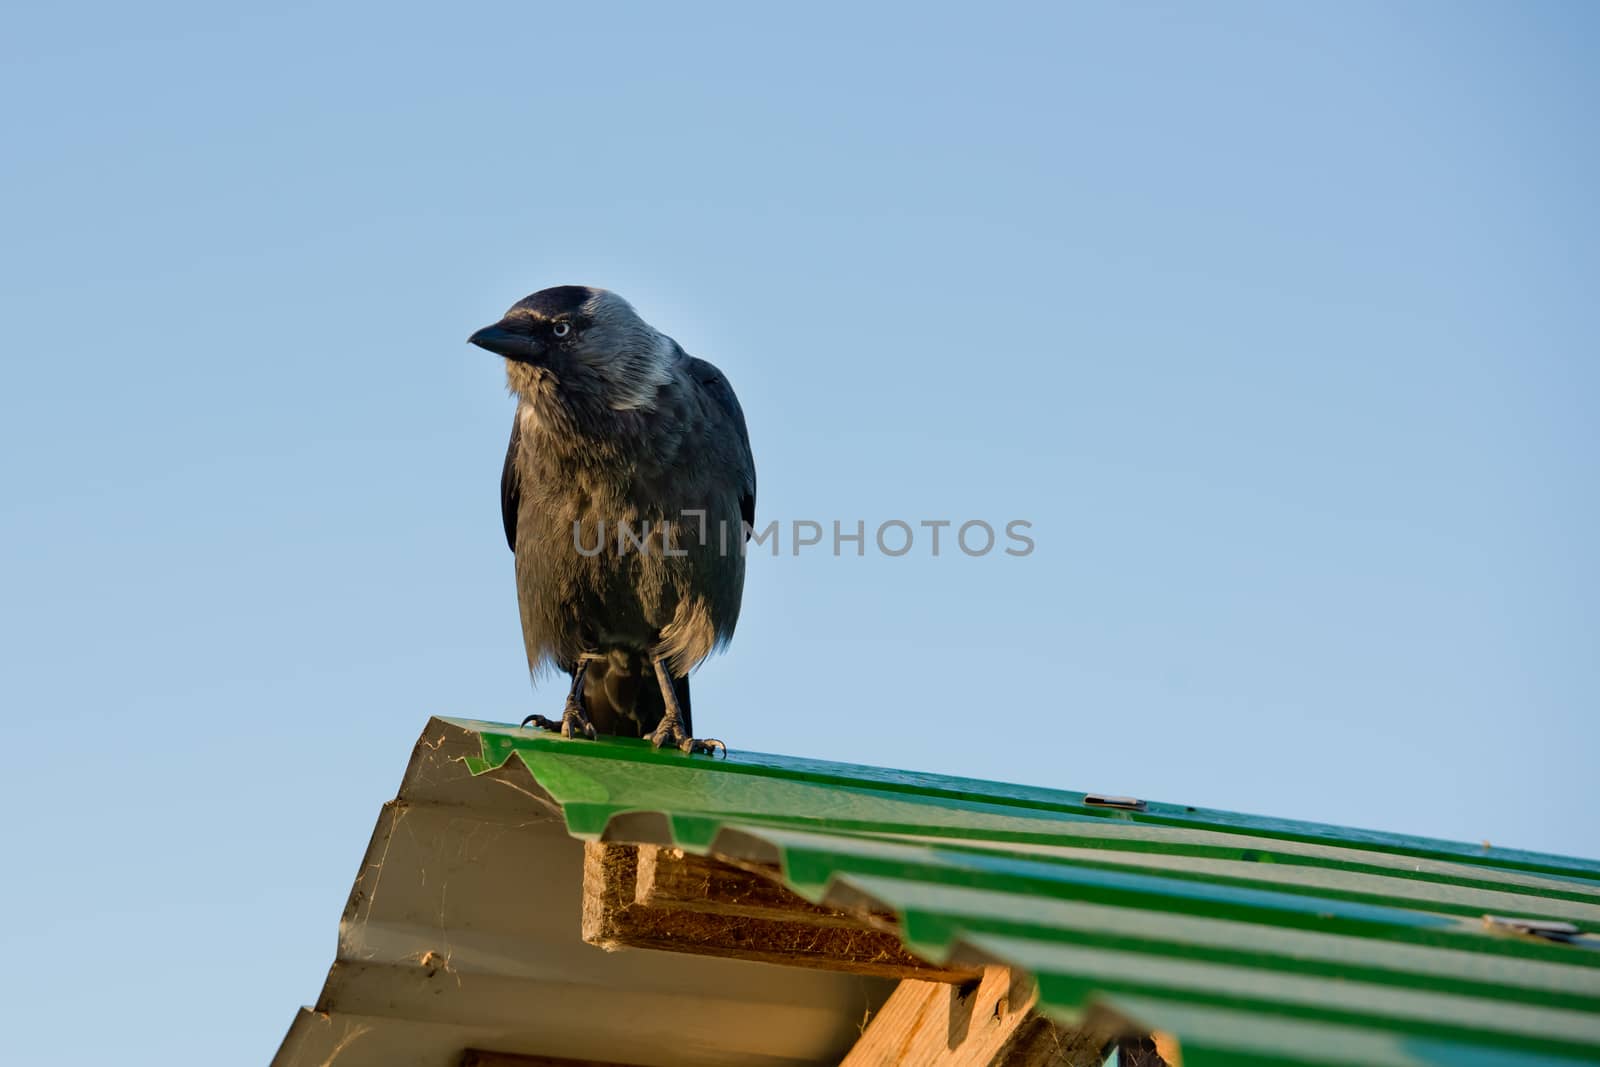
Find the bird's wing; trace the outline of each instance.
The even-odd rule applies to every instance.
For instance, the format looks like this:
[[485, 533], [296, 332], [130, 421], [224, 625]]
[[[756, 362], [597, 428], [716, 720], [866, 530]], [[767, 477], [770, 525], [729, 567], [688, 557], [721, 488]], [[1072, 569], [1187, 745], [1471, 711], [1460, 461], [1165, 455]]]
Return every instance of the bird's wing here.
[[690, 374], [712, 399], [719, 410], [725, 414], [736, 431], [742, 459], [740, 509], [742, 518], [747, 527], [755, 526], [756, 472], [746, 424], [741, 407], [731, 385], [721, 371], [712, 364], [696, 357], [688, 357]]
[[515, 465], [515, 459], [520, 443], [520, 418], [514, 417], [511, 434], [501, 478], [501, 500], [503, 525], [508, 546], [514, 553], [518, 512], [520, 500], [520, 484]]

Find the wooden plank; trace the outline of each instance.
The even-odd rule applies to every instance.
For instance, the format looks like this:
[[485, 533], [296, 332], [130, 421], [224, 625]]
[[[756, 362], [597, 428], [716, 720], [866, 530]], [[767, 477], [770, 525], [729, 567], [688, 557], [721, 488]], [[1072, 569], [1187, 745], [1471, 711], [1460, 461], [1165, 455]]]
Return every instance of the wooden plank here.
[[[890, 915], [839, 911], [810, 904], [780, 884], [777, 872], [733, 865], [667, 848], [589, 843], [585, 848], [582, 938], [609, 951], [629, 946], [902, 978], [900, 985], [871, 1022], [841, 1067], [887, 1067], [910, 1063], [932, 1067], [1099, 1067], [1119, 1033], [1113, 1021], [1097, 1018], [1078, 1030], [1063, 1029], [1032, 1010], [1038, 994], [1029, 980], [1006, 967], [987, 967], [981, 971], [935, 968], [904, 952]], [[1150, 1038], [1127, 1038], [1115, 1044], [1128, 1067], [1177, 1067]]]
[[684, 852], [680, 849], [638, 846], [636, 900], [643, 904], [719, 914], [858, 929], [865, 927], [895, 932], [895, 917], [887, 913], [871, 914], [841, 911], [811, 904], [783, 886], [779, 870], [746, 864], [740, 866]]
[[842, 1062], [840, 1067], [892, 1067], [913, 1063], [921, 1067], [1101, 1067], [1113, 1033], [1093, 1025], [1077, 1031], [1063, 1029], [1031, 1010], [1037, 998], [1034, 986], [1006, 967], [987, 967], [978, 982], [955, 986], [910, 979], [902, 981], [864, 1031], [861, 1039]]
[[880, 927], [884, 917], [864, 917], [815, 907], [768, 878], [714, 861], [685, 855], [681, 850], [590, 842], [585, 847], [582, 937], [589, 943], [610, 950], [627, 947], [696, 954], [898, 978], [915, 977], [935, 982], [958, 983], [974, 980], [976, 971], [929, 966], [906, 951], [895, 933]]

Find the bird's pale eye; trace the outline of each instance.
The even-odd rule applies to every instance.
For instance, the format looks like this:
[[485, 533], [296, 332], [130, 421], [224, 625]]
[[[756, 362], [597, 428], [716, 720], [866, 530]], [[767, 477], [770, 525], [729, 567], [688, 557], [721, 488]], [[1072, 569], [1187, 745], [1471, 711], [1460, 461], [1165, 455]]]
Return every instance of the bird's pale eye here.
[[566, 338], [571, 332], [571, 325], [566, 322], [557, 322], [552, 329], [554, 336], [558, 338]]

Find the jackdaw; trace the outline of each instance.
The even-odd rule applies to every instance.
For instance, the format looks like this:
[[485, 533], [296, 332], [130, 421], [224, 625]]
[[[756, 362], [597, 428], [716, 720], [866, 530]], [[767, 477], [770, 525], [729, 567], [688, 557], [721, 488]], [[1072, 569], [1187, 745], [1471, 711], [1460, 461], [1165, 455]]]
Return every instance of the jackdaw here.
[[530, 673], [552, 665], [573, 679], [560, 721], [533, 714], [523, 721], [570, 736], [602, 733], [645, 738], [689, 752], [712, 753], [722, 742], [692, 737], [688, 672], [733, 635], [743, 593], [745, 539], [753, 522], [757, 477], [739, 400], [722, 373], [643, 321], [628, 302], [610, 291], [582, 286], [558, 286], [517, 301], [499, 322], [473, 333], [469, 342], [505, 358], [510, 391], [519, 399], [501, 479], [502, 514], [507, 541], [513, 553], [522, 626]]

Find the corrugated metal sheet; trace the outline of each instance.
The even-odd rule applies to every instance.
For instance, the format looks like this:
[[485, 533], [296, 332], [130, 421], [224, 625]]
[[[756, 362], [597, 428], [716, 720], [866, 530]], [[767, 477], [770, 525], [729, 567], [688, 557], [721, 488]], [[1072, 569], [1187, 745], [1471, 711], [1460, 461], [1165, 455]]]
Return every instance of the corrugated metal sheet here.
[[[932, 962], [1000, 962], [1024, 968], [1039, 982], [1041, 1011], [1069, 1025], [1093, 1002], [1182, 1040], [1186, 1067], [1315, 1064], [1357, 1067], [1506, 1067], [1600, 1062], [1600, 936], [1600, 866], [1600, 862], [1156, 803], [1117, 807], [1078, 793], [734, 751], [726, 761], [659, 753], [634, 740], [572, 741], [496, 724], [451, 720], [478, 737], [483, 753], [466, 764], [476, 774], [519, 760], [562, 809], [569, 833], [578, 838], [669, 845], [748, 862], [777, 863], [789, 887], [816, 904], [871, 905], [897, 914], [907, 947]], [[1552, 924], [1541, 936], [1488, 915]]]
[[581, 940], [585, 845], [568, 834], [559, 807], [514, 759], [497, 771], [469, 774], [466, 765], [483, 751], [479, 735], [433, 719], [417, 742], [395, 798], [383, 805], [340, 918], [335, 958], [313, 1006], [297, 1012], [273, 1062], [275, 1067], [460, 1067], [466, 1049], [513, 1055], [658, 1067], [801, 1067], [838, 1062], [858, 1039], [864, 1014], [878, 1009], [895, 985], [887, 978], [648, 950], [605, 951]]

